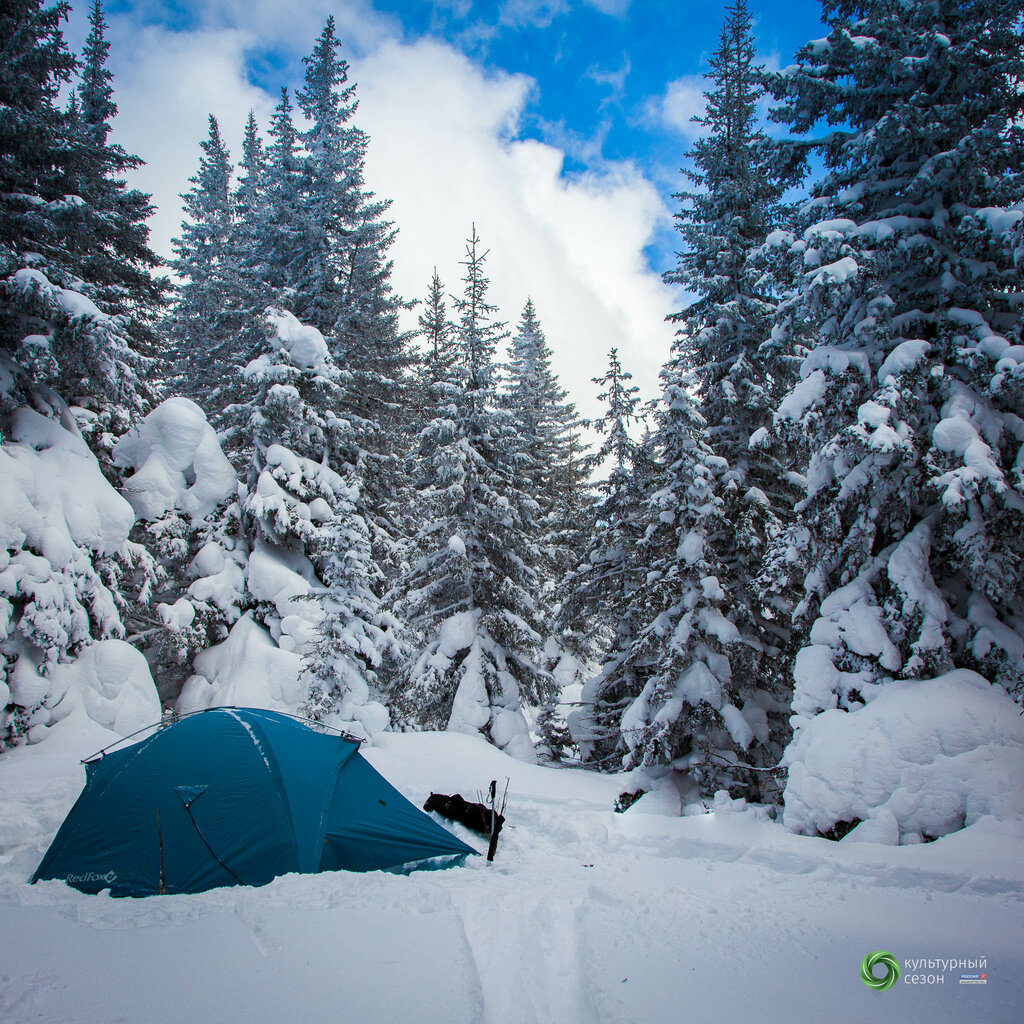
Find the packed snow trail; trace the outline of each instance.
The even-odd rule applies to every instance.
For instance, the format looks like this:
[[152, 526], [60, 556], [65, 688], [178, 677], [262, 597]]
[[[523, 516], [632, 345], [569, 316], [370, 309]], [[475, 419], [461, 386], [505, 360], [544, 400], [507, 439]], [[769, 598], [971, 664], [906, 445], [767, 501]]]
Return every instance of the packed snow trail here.
[[[641, 813], [643, 800], [624, 816], [610, 811], [615, 796], [630, 785], [630, 779], [521, 764], [473, 737], [448, 734], [389, 735], [364, 755], [413, 800], [421, 803], [431, 790], [474, 796], [493, 779], [510, 779], [508, 821], [493, 865], [474, 857], [463, 867], [442, 872], [288, 875], [260, 889], [228, 888], [195, 895], [133, 900], [86, 896], [55, 882], [25, 884], [84, 781], [77, 759], [102, 745], [106, 735], [98, 726], [93, 734], [65, 733], [0, 757], [0, 1022], [176, 1024], [185, 1016], [209, 1024], [289, 1024], [315, 1020], [404, 1021], [421, 1024], [663, 1024], [665, 1020], [899, 1022], [1017, 1022], [1024, 999], [1024, 827], [985, 821], [932, 844], [898, 848], [804, 838], [745, 811], [676, 818]], [[900, 983], [888, 992], [872, 992], [859, 981], [861, 959], [881, 948], [900, 960], [986, 957], [987, 985], [960, 985], [956, 969], [936, 985]]]

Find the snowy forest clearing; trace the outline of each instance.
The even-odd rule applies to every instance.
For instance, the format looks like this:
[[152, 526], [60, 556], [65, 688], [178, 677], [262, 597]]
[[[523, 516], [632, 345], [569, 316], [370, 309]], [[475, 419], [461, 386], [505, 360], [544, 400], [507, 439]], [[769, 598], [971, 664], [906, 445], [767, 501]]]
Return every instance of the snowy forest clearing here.
[[[179, 1021], [183, 1001], [194, 1021], [292, 1022], [321, 1019], [498, 1024], [584, 1024], [707, 1019], [777, 1021], [1016, 1021], [1024, 1001], [1024, 866], [1019, 855], [1024, 826], [987, 820], [933, 843], [899, 848], [799, 837], [745, 809], [682, 818], [643, 813], [643, 799], [623, 815], [611, 811], [616, 796], [633, 785], [629, 777], [523, 764], [475, 737], [444, 733], [393, 734], [362, 753], [413, 801], [421, 804], [431, 790], [475, 796], [493, 778], [510, 780], [508, 822], [493, 866], [479, 858], [446, 872], [288, 875], [261, 889], [228, 888], [197, 895], [133, 900], [83, 895], [55, 882], [25, 884], [84, 781], [79, 760], [111, 738], [97, 728], [56, 730], [45, 744], [14, 749], [0, 759], [0, 934], [7, 936], [0, 975], [0, 1021], [81, 1023]], [[943, 984], [899, 984], [886, 993], [870, 991], [858, 978], [862, 958], [881, 947], [900, 960], [987, 958], [989, 984], [960, 986], [958, 970], [945, 972]]]

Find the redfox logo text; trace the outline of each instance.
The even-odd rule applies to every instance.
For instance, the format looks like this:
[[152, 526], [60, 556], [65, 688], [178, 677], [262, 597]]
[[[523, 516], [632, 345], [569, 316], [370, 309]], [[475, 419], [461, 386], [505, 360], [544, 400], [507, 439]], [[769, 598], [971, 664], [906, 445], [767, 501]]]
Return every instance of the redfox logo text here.
[[65, 880], [67, 884], [71, 884], [87, 882], [105, 882], [109, 884], [117, 879], [117, 874], [113, 870], [104, 874], [93, 872], [87, 872], [76, 875], [68, 875]]

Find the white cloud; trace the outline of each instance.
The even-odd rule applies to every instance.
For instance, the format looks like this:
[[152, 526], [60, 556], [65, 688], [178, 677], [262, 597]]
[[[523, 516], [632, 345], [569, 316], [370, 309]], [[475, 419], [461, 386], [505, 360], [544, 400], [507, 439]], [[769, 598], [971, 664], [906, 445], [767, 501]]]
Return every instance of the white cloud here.
[[567, 12], [569, 8], [567, 0], [504, 0], [499, 10], [499, 19], [502, 24], [517, 28], [529, 26], [539, 28], [548, 27], [556, 17]]
[[394, 198], [392, 213], [400, 231], [395, 249], [395, 284], [404, 295], [423, 295], [435, 262], [450, 292], [458, 292], [465, 239], [473, 221], [490, 252], [488, 267], [493, 297], [508, 320], [515, 322], [528, 294], [533, 298], [545, 328], [559, 375], [586, 414], [598, 412], [591, 378], [603, 373], [607, 351], [614, 345], [647, 394], [656, 394], [657, 376], [673, 333], [663, 317], [674, 308], [671, 293], [648, 268], [642, 251], [659, 222], [671, 219], [658, 193], [633, 165], [619, 164], [569, 180], [562, 176], [563, 152], [547, 144], [515, 139], [515, 130], [533, 82], [521, 76], [489, 76], [464, 56], [443, 45], [424, 40], [409, 46], [390, 42], [358, 66], [361, 123], [372, 135], [366, 178], [380, 194]]
[[690, 139], [697, 139], [702, 133], [702, 126], [693, 121], [693, 117], [703, 117], [706, 107], [704, 93], [708, 86], [708, 81], [701, 75], [695, 74], [683, 76], [670, 82], [664, 94], [649, 101], [647, 109], [647, 119], [659, 122]]
[[626, 13], [632, 0], [585, 0], [587, 5], [595, 8], [603, 13], [616, 17], [623, 17]]
[[188, 178], [196, 173], [200, 155], [199, 143], [208, 136], [208, 114], [214, 113], [233, 158], [240, 155], [242, 131], [250, 108], [262, 124], [267, 124], [276, 98], [248, 83], [244, 75], [245, 50], [253, 41], [248, 32], [235, 29], [205, 30], [188, 33], [169, 32], [154, 25], [122, 34], [114, 24], [112, 52], [118, 117], [115, 123], [115, 139], [148, 161], [133, 177], [133, 184], [152, 194], [158, 211], [152, 222], [151, 245], [161, 256], [171, 256], [170, 240], [179, 233], [181, 218], [180, 194], [189, 188]]
[[[392, 216], [400, 231], [393, 251], [395, 287], [409, 298], [423, 295], [435, 263], [450, 292], [459, 292], [465, 239], [474, 220], [487, 248], [492, 298], [513, 327], [528, 294], [535, 301], [553, 351], [556, 370], [586, 416], [600, 412], [591, 378], [603, 374], [608, 349], [615, 346], [647, 396], [657, 394], [657, 375], [673, 335], [663, 317], [675, 307], [673, 296], [647, 264], [643, 249], [671, 216], [656, 189], [632, 163], [607, 163], [584, 175], [563, 177], [563, 149], [518, 137], [520, 118], [536, 84], [524, 75], [492, 74], [452, 47], [431, 39], [406, 44], [380, 33], [377, 21], [360, 35], [372, 41], [367, 57], [349, 57], [360, 96], [358, 123], [371, 137], [366, 180], [379, 196], [393, 198]], [[216, 113], [234, 157], [239, 154], [241, 130], [251, 106], [265, 129], [276, 98], [246, 80], [246, 54], [257, 44], [266, 49], [269, 40], [253, 36], [267, 8], [258, 0], [256, 17], [240, 28], [208, 25], [183, 33], [111, 18], [119, 141], [149, 161], [136, 180], [154, 195], [159, 211], [153, 225], [153, 246], [163, 254], [180, 228], [180, 194], [196, 170], [208, 112]], [[319, 30], [318, 17], [295, 34], [299, 54], [308, 51]]]
[[609, 95], [602, 100], [602, 107], [610, 103], [618, 103], [624, 99], [626, 92], [626, 82], [631, 70], [631, 63], [627, 54], [623, 54], [623, 62], [617, 69], [611, 70], [594, 64], [585, 72], [585, 76], [600, 86], [608, 87]]

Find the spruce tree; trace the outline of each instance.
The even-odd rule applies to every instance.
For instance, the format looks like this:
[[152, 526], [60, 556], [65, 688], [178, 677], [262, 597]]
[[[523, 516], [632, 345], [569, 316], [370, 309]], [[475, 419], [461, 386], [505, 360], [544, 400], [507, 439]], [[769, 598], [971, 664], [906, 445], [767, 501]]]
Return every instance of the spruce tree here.
[[613, 757], [620, 740], [618, 721], [631, 693], [641, 688], [626, 680], [620, 668], [641, 624], [638, 596], [645, 574], [637, 555], [643, 529], [644, 494], [639, 489], [636, 468], [638, 448], [628, 431], [639, 421], [639, 389], [630, 383], [633, 376], [622, 368], [616, 349], [610, 350], [608, 372], [593, 381], [603, 389], [599, 397], [606, 407], [603, 417], [591, 424], [604, 436], [596, 457], [598, 464], [607, 467], [607, 476], [599, 483], [589, 522], [586, 544], [579, 565], [567, 574], [557, 592], [559, 603], [557, 623], [560, 642], [581, 660], [600, 659], [601, 671], [583, 687], [583, 707], [569, 716], [569, 727], [585, 761], [602, 763]]
[[365, 185], [364, 166], [369, 137], [350, 123], [357, 105], [332, 16], [328, 20], [306, 65], [304, 86], [296, 98], [310, 126], [302, 135], [306, 156], [301, 165], [298, 221], [301, 237], [288, 278], [290, 290], [285, 303], [303, 320], [316, 326], [329, 338], [334, 356], [347, 375], [343, 407], [358, 437], [363, 491], [370, 513], [375, 557], [379, 562], [398, 564], [397, 539], [403, 532], [408, 503], [402, 440], [410, 427], [409, 333], [400, 330], [399, 313], [410, 306], [393, 292], [389, 251], [395, 236], [394, 226], [385, 217], [391, 201], [377, 199]]
[[684, 172], [695, 188], [676, 197], [684, 203], [676, 219], [686, 245], [675, 269], [664, 276], [697, 296], [688, 307], [668, 319], [681, 324], [671, 358], [662, 372], [663, 388], [655, 430], [637, 459], [634, 488], [646, 501], [634, 557], [646, 576], [628, 606], [633, 625], [602, 673], [599, 692], [607, 709], [603, 748], [621, 754], [626, 765], [671, 765], [689, 778], [693, 794], [706, 796], [723, 787], [756, 800], [765, 797], [761, 770], [778, 762], [786, 736], [785, 659], [768, 634], [776, 616], [775, 595], [760, 593], [757, 583], [767, 541], [776, 536], [793, 500], [782, 468], [765, 442], [771, 410], [784, 389], [787, 367], [767, 345], [775, 299], [761, 263], [761, 248], [780, 217], [784, 183], [755, 120], [761, 88], [746, 0], [736, 0], [727, 10], [717, 50], [711, 59], [706, 114], [697, 119], [706, 132], [688, 154], [693, 166]]
[[106, 39], [106, 23], [101, 0], [93, 0], [89, 15], [90, 29], [83, 52], [83, 67], [78, 91], [81, 98], [81, 118], [93, 133], [98, 146], [106, 145], [111, 122], [117, 111], [113, 98], [112, 75], [106, 67], [110, 46]]
[[389, 621], [383, 616], [374, 593], [377, 569], [369, 555], [367, 522], [356, 467], [358, 454], [350, 424], [336, 412], [344, 378], [320, 332], [283, 311], [271, 311], [266, 350], [244, 370], [258, 389], [252, 408], [253, 456], [242, 506], [243, 527], [249, 546], [248, 586], [256, 603], [256, 615], [280, 645], [303, 656], [307, 712], [366, 736], [387, 727], [388, 716], [372, 690], [376, 670], [390, 651]]
[[266, 327], [265, 312], [275, 296], [265, 276], [266, 264], [263, 229], [269, 221], [267, 156], [254, 114], [250, 111], [245, 125], [236, 186], [230, 198], [232, 216], [223, 259], [221, 307], [219, 313], [218, 371], [210, 393], [211, 420], [219, 427], [225, 450], [237, 464], [244, 465], [251, 456], [251, 435], [245, 426], [248, 420], [248, 403], [254, 398], [251, 384], [243, 369], [264, 344]]
[[790, 611], [775, 589], [758, 585], [767, 548], [791, 515], [798, 493], [791, 481], [792, 446], [782, 445], [770, 435], [771, 416], [795, 375], [792, 356], [770, 337], [777, 300], [765, 254], [765, 242], [788, 214], [781, 197], [802, 164], [799, 150], [788, 160], [772, 147], [756, 123], [763, 68], [756, 64], [751, 15], [745, 0], [735, 0], [726, 10], [717, 51], [711, 56], [705, 114], [695, 120], [705, 132], [688, 153], [690, 164], [683, 172], [693, 187], [675, 197], [683, 203], [675, 218], [685, 246], [674, 269], [664, 275], [666, 282], [683, 287], [696, 298], [684, 309], [668, 318], [679, 325], [675, 359], [691, 371], [690, 380], [706, 425], [706, 442], [729, 464], [719, 492], [734, 535], [730, 550], [721, 553], [728, 563], [737, 590], [730, 597], [761, 630], [771, 630], [773, 619]]
[[825, 121], [835, 127], [815, 144], [827, 170], [800, 211], [796, 232], [776, 238], [799, 285], [777, 314], [776, 335], [791, 346], [811, 349], [776, 417], [782, 435], [806, 434], [813, 450], [797, 522], [784, 540], [777, 564], [804, 576], [802, 647], [796, 659], [795, 723], [830, 708], [855, 709], [870, 701], [889, 680], [933, 676], [955, 666], [976, 669], [1018, 695], [1022, 693], [1022, 489], [1019, 427], [1022, 406], [1016, 355], [1022, 336], [1013, 236], [1024, 194], [1024, 98], [1019, 87], [1024, 64], [1020, 3], [822, 2], [829, 35], [800, 49], [795, 67], [770, 78], [770, 89], [782, 103], [772, 116], [803, 134]]
[[[83, 403], [100, 403], [103, 415], [96, 420], [104, 431], [124, 429], [129, 413], [142, 409], [152, 392], [143, 375], [152, 365], [146, 354], [153, 310], [162, 288], [148, 273], [158, 261], [147, 248], [148, 197], [126, 190], [116, 172], [138, 161], [107, 143], [99, 145], [77, 102], [62, 110], [55, 105], [61, 84], [69, 81], [76, 62], [67, 51], [59, 25], [68, 11], [63, 2], [46, 9], [36, 0], [5, 6], [0, 23], [5, 50], [0, 71], [0, 141], [5, 155], [0, 167], [0, 344], [12, 355], [15, 388], [4, 401], [18, 403], [28, 388], [45, 384]], [[106, 53], [99, 46], [90, 58], [101, 67]]]
[[350, 229], [356, 220], [361, 185], [362, 161], [366, 145], [365, 134], [347, 124], [355, 111], [354, 85], [348, 83], [348, 63], [340, 57], [341, 44], [335, 34], [334, 18], [330, 15], [311, 55], [303, 59], [306, 66], [304, 88], [296, 93], [297, 104], [311, 126], [302, 134], [306, 155], [302, 165], [302, 195], [300, 212], [303, 236], [291, 274], [291, 310], [301, 319], [329, 335], [343, 311]]
[[484, 260], [475, 228], [467, 243], [463, 295], [454, 301], [460, 319], [450, 342], [455, 352], [437, 361], [445, 375], [431, 385], [433, 416], [420, 435], [419, 513], [422, 523], [416, 538], [418, 556], [397, 587], [396, 607], [410, 630], [413, 653], [405, 670], [392, 685], [405, 721], [422, 726], [480, 733], [498, 746], [529, 761], [535, 757], [522, 711], [523, 700], [538, 705], [553, 695], [550, 677], [538, 667], [542, 634], [530, 503], [515, 481], [515, 455], [521, 448], [513, 418], [500, 402], [495, 361], [496, 348], [507, 335], [488, 299]]
[[551, 351], [548, 346], [532, 300], [527, 298], [516, 334], [512, 338], [507, 372], [508, 382], [507, 402], [515, 418], [517, 431], [523, 442], [517, 472], [525, 488], [536, 502], [541, 561], [537, 567], [549, 589], [574, 559], [572, 549], [572, 508], [577, 501], [590, 467], [577, 451], [580, 420], [551, 366]]
[[180, 237], [173, 241], [176, 258], [172, 265], [184, 282], [179, 288], [170, 323], [170, 334], [175, 345], [177, 370], [176, 389], [205, 408], [211, 407], [210, 396], [226, 371], [222, 350], [232, 339], [237, 326], [229, 317], [229, 301], [236, 269], [230, 255], [233, 209], [231, 182], [232, 166], [228, 152], [222, 140], [217, 119], [210, 114], [208, 139], [200, 143], [202, 154], [198, 171], [190, 180], [192, 188], [182, 196], [185, 216]]
[[427, 298], [424, 301], [423, 311], [418, 318], [419, 333], [425, 344], [426, 349], [422, 359], [425, 381], [431, 383], [441, 380], [448, 371], [452, 351], [449, 341], [454, 328], [447, 315], [444, 286], [439, 277], [435, 266]]
[[149, 355], [156, 355], [158, 315], [169, 287], [165, 278], [153, 278], [153, 272], [163, 261], [150, 249], [148, 222], [154, 211], [150, 196], [128, 186], [124, 176], [144, 165], [142, 160], [108, 139], [117, 110], [113, 92], [113, 76], [106, 66], [110, 45], [106, 38], [106, 23], [101, 0], [94, 0], [89, 16], [90, 28], [81, 63], [77, 110], [68, 111], [67, 136], [73, 156], [71, 191], [86, 200], [64, 228], [76, 249], [83, 254], [79, 275], [93, 287], [91, 294], [105, 312], [123, 317], [136, 348]]
[[52, 231], [44, 203], [61, 195], [62, 176], [68, 157], [60, 142], [65, 114], [55, 105], [61, 86], [70, 80], [76, 63], [66, 46], [60, 26], [67, 16], [70, 5], [62, 1], [45, 8], [40, 0], [23, 0], [5, 5], [0, 14], [0, 37], [3, 49], [0, 65], [0, 151], [5, 155], [0, 164], [0, 239], [4, 247], [4, 275], [9, 274], [19, 251], [44, 252]]
[[292, 107], [288, 89], [283, 87], [271, 120], [265, 184], [265, 202], [257, 205], [250, 215], [254, 222], [252, 229], [253, 247], [243, 257], [252, 275], [263, 281], [273, 302], [288, 309], [296, 275], [295, 266], [302, 243], [300, 220], [301, 168], [298, 138], [292, 115]]
[[788, 708], [781, 680], [744, 593], [745, 580], [737, 581], [731, 566], [736, 539], [721, 493], [728, 486], [729, 466], [709, 445], [708, 424], [692, 399], [695, 373], [684, 345], [679, 343], [662, 373], [663, 394], [658, 408], [654, 447], [658, 469], [646, 508], [644, 533], [636, 555], [646, 574], [632, 606], [642, 624], [618, 665], [605, 673], [606, 685], [625, 705], [618, 720], [618, 744], [626, 765], [670, 765], [690, 780], [693, 795], [709, 796], [719, 789], [760, 802], [779, 795], [764, 769], [776, 766], [784, 748]]

